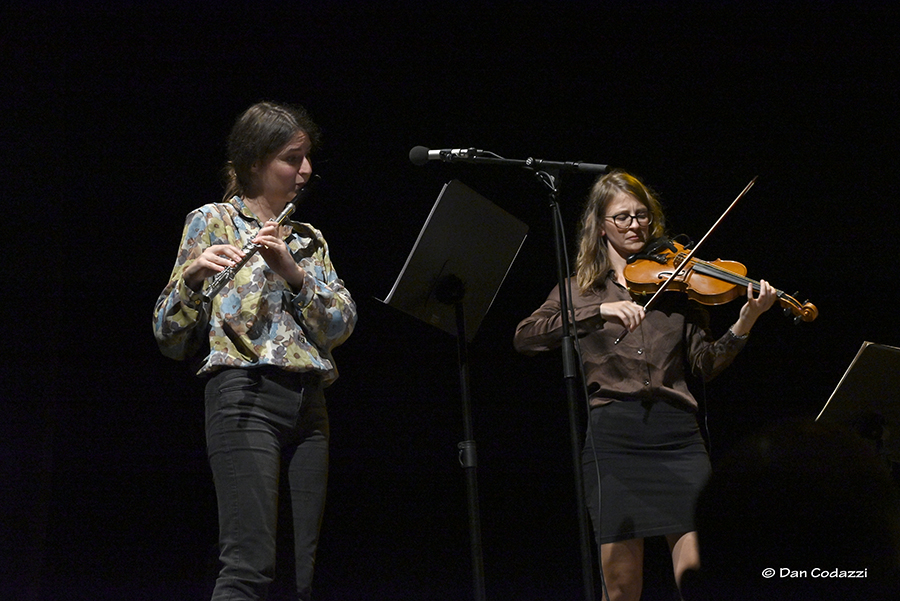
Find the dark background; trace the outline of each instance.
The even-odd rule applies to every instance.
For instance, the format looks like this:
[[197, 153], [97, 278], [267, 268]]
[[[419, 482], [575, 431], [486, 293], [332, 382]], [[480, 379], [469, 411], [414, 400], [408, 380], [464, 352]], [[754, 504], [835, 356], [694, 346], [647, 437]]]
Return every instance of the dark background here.
[[[558, 354], [526, 359], [510, 345], [515, 325], [542, 302], [555, 280], [546, 193], [527, 170], [456, 164], [410, 165], [409, 148], [479, 147], [508, 157], [601, 163], [629, 169], [661, 193], [673, 232], [700, 238], [754, 175], [760, 180], [704, 245], [703, 258], [741, 260], [753, 276], [816, 303], [821, 317], [796, 327], [774, 310], [761, 318], [737, 363], [706, 388], [714, 459], [743, 435], [788, 416], [816, 416], [864, 340], [898, 345], [895, 190], [898, 149], [897, 10], [871, 2], [598, 2], [335, 2], [153, 3], [11, 2], [0, 16], [3, 259], [2, 546], [0, 592], [9, 599], [205, 599], [217, 573], [215, 501], [202, 438], [202, 383], [183, 365], [160, 356], [149, 325], [154, 302], [167, 281], [187, 211], [220, 198], [225, 139], [235, 116], [260, 99], [304, 103], [324, 131], [325, 145], [312, 161], [324, 181], [317, 199], [296, 214], [325, 232], [336, 267], [360, 306], [357, 332], [335, 354], [343, 376], [328, 392], [333, 435], [331, 480], [315, 585], [318, 600], [472, 598], [464, 485], [455, 445], [463, 438], [455, 339], [380, 303], [396, 278], [441, 187], [456, 177], [531, 226], [525, 244], [470, 348], [487, 591], [491, 599], [580, 599], [581, 581], [566, 408]], [[590, 176], [567, 174], [560, 201], [571, 245]], [[290, 557], [285, 550], [272, 599], [290, 598]], [[740, 303], [711, 309], [718, 333], [736, 318]], [[650, 575], [645, 598], [671, 598], [665, 576]]]

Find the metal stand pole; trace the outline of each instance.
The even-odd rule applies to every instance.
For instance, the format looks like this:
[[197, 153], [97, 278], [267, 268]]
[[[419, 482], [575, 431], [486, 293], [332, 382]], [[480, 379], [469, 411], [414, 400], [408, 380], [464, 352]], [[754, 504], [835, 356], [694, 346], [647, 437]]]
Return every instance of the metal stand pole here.
[[592, 540], [584, 495], [584, 483], [581, 458], [583, 425], [579, 417], [579, 406], [577, 389], [578, 373], [577, 358], [569, 321], [569, 302], [567, 282], [567, 266], [558, 205], [558, 188], [556, 184], [557, 176], [543, 173], [541, 179], [550, 189], [550, 205], [553, 226], [561, 313], [563, 373], [566, 389], [570, 431], [571, 453], [578, 518], [584, 594], [586, 601], [595, 601], [595, 594], [593, 573]]
[[460, 463], [465, 472], [474, 593], [476, 601], [486, 601], [478, 486], [477, 479], [477, 451], [474, 437], [469, 380], [469, 370], [465, 315], [463, 300], [465, 293], [465, 285], [457, 276], [449, 275], [441, 279], [435, 289], [435, 296], [440, 302], [454, 306], [456, 321], [459, 370], [464, 432], [464, 440], [458, 444]]

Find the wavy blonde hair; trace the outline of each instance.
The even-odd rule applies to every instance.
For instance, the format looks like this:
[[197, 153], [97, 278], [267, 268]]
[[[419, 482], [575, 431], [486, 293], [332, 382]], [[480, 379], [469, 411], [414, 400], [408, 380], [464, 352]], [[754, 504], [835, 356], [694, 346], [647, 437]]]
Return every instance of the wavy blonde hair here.
[[593, 287], [602, 285], [611, 267], [607, 243], [601, 232], [607, 209], [613, 198], [620, 192], [631, 195], [647, 208], [652, 217], [649, 234], [651, 239], [665, 235], [665, 219], [662, 206], [655, 193], [637, 178], [623, 170], [615, 170], [600, 177], [593, 185], [587, 200], [580, 224], [576, 265], [576, 281], [582, 293], [586, 293]]

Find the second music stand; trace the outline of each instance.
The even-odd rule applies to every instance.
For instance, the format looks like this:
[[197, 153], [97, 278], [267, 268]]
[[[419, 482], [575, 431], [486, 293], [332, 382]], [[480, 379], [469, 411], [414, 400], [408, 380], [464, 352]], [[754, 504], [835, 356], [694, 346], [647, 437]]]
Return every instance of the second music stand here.
[[866, 341], [861, 347], [815, 421], [840, 425], [849, 428], [864, 438], [874, 442], [878, 451], [890, 462], [900, 463], [900, 348], [874, 343]]

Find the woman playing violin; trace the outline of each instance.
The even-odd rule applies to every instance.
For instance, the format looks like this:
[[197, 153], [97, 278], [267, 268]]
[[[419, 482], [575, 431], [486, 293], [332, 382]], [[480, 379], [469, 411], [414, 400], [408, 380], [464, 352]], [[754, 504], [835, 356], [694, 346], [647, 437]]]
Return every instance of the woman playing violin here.
[[[718, 339], [710, 333], [708, 312], [684, 294], [664, 293], [651, 311], [633, 301], [624, 276], [628, 258], [665, 233], [664, 215], [658, 199], [648, 187], [627, 172], [615, 171], [600, 177], [592, 187], [582, 218], [572, 302], [590, 408], [589, 426], [582, 457], [586, 499], [600, 550], [601, 564], [610, 600], [639, 600], [642, 591], [644, 538], [664, 535], [671, 551], [675, 579], [679, 586], [683, 572], [700, 564], [693, 518], [694, 503], [710, 471], [709, 459], [696, 417], [698, 404], [686, 384], [687, 371], [708, 381], [727, 367], [746, 344], [747, 338], [758, 317], [776, 302], [776, 289], [760, 280], [757, 295], [748, 284], [747, 297], [736, 322]], [[513, 345], [521, 353], [532, 354], [561, 346], [560, 294], [556, 286], [542, 306], [518, 325]], [[630, 333], [622, 339], [623, 326]]]

